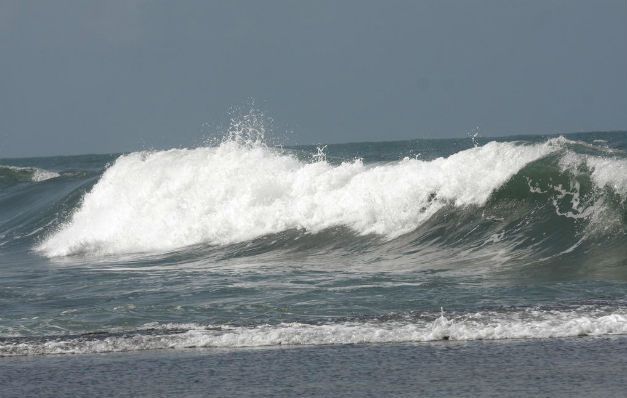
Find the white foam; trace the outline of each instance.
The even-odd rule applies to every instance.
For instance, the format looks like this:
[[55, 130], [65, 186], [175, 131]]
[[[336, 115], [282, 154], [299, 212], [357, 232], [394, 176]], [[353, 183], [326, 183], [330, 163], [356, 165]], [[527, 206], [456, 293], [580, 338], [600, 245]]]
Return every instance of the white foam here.
[[[575, 177], [581, 174], [588, 174], [597, 190], [596, 194], [585, 198], [580, 197], [580, 185], [576, 178], [571, 179], [569, 189], [560, 186], [552, 188], [557, 195], [553, 201], [557, 214], [576, 219], [580, 218], [587, 220], [583, 238], [565, 252], [571, 251], [581, 244], [586, 236], [594, 235], [598, 236], [603, 235], [610, 236], [620, 232], [624, 226], [622, 222], [621, 210], [608, 205], [607, 196], [597, 194], [609, 188], [617, 195], [623, 206], [627, 200], [627, 159], [616, 157], [598, 157], [568, 152], [559, 159], [561, 171], [570, 173]], [[557, 201], [567, 196], [571, 196], [571, 209], [565, 212], [560, 212]]]
[[624, 197], [627, 193], [627, 159], [595, 158], [588, 155], [586, 162], [592, 170], [592, 178], [596, 185], [600, 187], [610, 187], [617, 193]]
[[61, 256], [79, 253], [98, 254], [113, 254], [170, 250], [199, 243], [224, 244], [239, 242], [290, 229], [301, 229], [314, 232], [333, 226], [346, 226], [361, 234], [377, 234], [393, 238], [414, 229], [448, 202], [457, 206], [482, 205], [492, 192], [528, 163], [553, 151], [558, 147], [559, 139], [536, 145], [493, 142], [457, 153], [449, 157], [426, 161], [407, 158], [397, 162], [368, 166], [357, 160], [336, 165], [323, 161], [308, 163], [257, 142], [253, 144], [230, 139], [215, 147], [134, 153], [120, 157], [103, 175], [68, 222], [44, 241], [37, 249], [49, 256]]
[[[250, 327], [205, 327], [197, 325], [146, 325], [154, 328], [161, 329], [162, 333], [130, 333], [102, 338], [71, 338], [37, 342], [0, 342], [0, 356], [60, 354], [68, 354], [165, 349], [180, 349], [196, 347], [234, 348], [245, 347], [263, 347], [283, 345], [294, 345], [372, 344], [387, 343], [423, 342], [443, 340], [455, 340], [459, 341], [478, 340], [540, 339], [589, 335], [627, 334], [627, 313], [623, 310], [608, 312], [596, 310], [574, 311], [528, 311], [509, 313], [478, 313], [448, 318], [443, 315], [433, 321], [422, 320], [375, 322], [350, 322], [316, 325], [297, 323], [288, 323]], [[172, 329], [187, 330], [181, 333], [167, 333]]]
[[598, 188], [610, 187], [617, 193], [621, 195], [627, 194], [627, 159], [614, 157], [598, 157], [570, 152], [560, 159], [560, 164], [562, 171], [569, 171], [575, 174], [579, 174], [579, 169], [583, 166], [587, 167], [590, 171], [592, 180]]

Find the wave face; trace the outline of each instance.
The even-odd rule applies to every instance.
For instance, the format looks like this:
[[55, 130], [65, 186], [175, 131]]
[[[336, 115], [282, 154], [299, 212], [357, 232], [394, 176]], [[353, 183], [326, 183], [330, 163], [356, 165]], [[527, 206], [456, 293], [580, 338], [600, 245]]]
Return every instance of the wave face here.
[[259, 134], [243, 127], [212, 146], [110, 155], [0, 160], [0, 214], [0, 309], [0, 356], [98, 352], [195, 347], [236, 348], [280, 345], [367, 344], [453, 340], [545, 338], [625, 334], [627, 323], [627, 133], [592, 133], [550, 137], [526, 136], [494, 139], [424, 140], [280, 148], [267, 145]]

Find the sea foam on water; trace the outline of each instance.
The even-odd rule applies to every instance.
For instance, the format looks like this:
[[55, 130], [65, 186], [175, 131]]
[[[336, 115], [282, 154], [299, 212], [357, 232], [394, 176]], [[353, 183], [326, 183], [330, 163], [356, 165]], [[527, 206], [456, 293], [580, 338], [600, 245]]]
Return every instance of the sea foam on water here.
[[572, 310], [558, 311], [529, 310], [518, 312], [501, 313], [489, 312], [452, 316], [441, 315], [434, 320], [424, 319], [389, 321], [359, 321], [322, 324], [309, 324], [296, 322], [244, 327], [223, 325], [171, 324], [146, 324], [146, 334], [139, 330], [94, 338], [89, 336], [68, 336], [47, 340], [0, 342], [0, 356], [95, 353], [100, 352], [133, 351], [163, 349], [181, 349], [195, 347], [210, 347], [223, 348], [312, 345], [428, 342], [442, 340], [460, 341], [526, 339], [627, 334], [627, 314], [624, 309], [615, 309], [611, 312], [581, 308]]

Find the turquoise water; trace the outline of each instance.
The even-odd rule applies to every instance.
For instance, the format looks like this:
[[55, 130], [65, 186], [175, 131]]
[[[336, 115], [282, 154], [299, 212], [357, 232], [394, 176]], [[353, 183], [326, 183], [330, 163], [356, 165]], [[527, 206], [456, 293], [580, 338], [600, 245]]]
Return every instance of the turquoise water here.
[[0, 356], [38, 355], [200, 347], [235, 349], [289, 345], [399, 344], [445, 340], [482, 340], [543, 339], [587, 335], [601, 336], [627, 333], [627, 133], [590, 133], [550, 137], [525, 136], [503, 139], [424, 140], [283, 148], [269, 146], [256, 138], [232, 136], [210, 147], [124, 154], [0, 160]]

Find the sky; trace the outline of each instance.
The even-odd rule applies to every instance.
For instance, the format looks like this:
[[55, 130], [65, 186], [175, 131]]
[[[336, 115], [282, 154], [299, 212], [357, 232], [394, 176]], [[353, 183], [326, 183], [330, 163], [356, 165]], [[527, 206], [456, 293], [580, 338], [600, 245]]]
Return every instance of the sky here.
[[175, 1], [48, 1], [0, 0], [0, 157], [12, 157], [115, 152], [200, 145], [209, 136], [220, 133], [235, 110], [255, 105], [272, 123], [273, 134], [288, 144], [329, 143], [465, 136], [477, 130], [481, 136], [611, 130], [627, 130], [627, 0], [450, 0], [236, 1]]

